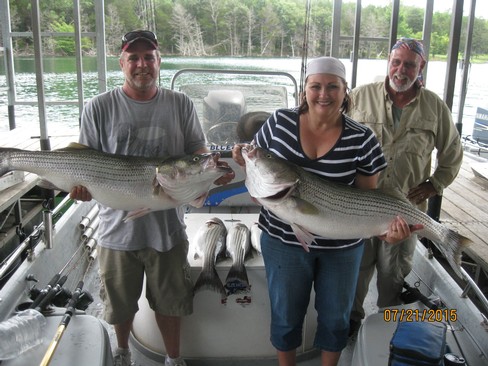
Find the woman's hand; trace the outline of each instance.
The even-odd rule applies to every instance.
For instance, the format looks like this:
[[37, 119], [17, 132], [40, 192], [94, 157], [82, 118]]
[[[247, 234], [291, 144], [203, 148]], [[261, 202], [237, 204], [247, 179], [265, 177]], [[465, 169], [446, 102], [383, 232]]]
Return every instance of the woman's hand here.
[[388, 230], [385, 235], [378, 236], [379, 239], [387, 242], [390, 244], [395, 244], [405, 240], [414, 232], [422, 229], [425, 227], [421, 224], [409, 225], [402, 217], [398, 216], [390, 223]]
[[73, 187], [69, 195], [71, 199], [81, 201], [88, 201], [92, 200], [92, 197], [90, 193], [87, 189], [86, 187], [79, 185], [81, 186], [77, 186]]
[[244, 167], [245, 165], [245, 161], [242, 155], [242, 149], [248, 147], [246, 146], [250, 146], [250, 144], [235, 144], [232, 150], [232, 157], [235, 162], [240, 166]]

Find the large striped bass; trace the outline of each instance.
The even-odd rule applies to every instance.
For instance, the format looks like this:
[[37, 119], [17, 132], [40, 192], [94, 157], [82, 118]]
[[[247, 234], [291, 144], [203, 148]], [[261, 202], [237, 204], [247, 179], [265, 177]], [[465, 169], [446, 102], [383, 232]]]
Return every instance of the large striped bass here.
[[86, 187], [94, 199], [101, 204], [116, 209], [130, 211], [125, 219], [131, 219], [142, 216], [152, 211], [174, 208], [188, 203], [198, 207], [202, 206], [213, 182], [232, 170], [228, 167], [217, 165], [219, 154], [206, 154], [188, 155], [181, 157], [157, 158], [135, 157], [104, 153], [80, 144], [72, 143], [67, 148], [51, 151], [32, 151], [9, 148], [0, 148], [0, 176], [14, 170], [30, 172], [38, 175], [42, 180], [37, 184], [46, 188], [70, 192], [74, 186], [81, 185]]
[[397, 216], [402, 216], [409, 225], [421, 224], [425, 227], [415, 233], [434, 242], [445, 256], [455, 271], [460, 275], [459, 267], [461, 263], [462, 250], [470, 243], [469, 239], [451, 230], [416, 208], [407, 201], [393, 196], [379, 190], [364, 190], [328, 181], [264, 149], [257, 147], [248, 147], [241, 151], [246, 164], [246, 186], [251, 196], [258, 200], [258, 202], [290, 225], [299, 241], [305, 246], [311, 246], [315, 239], [314, 234], [331, 239], [345, 239], [366, 238], [383, 235], [387, 232], [389, 224]]

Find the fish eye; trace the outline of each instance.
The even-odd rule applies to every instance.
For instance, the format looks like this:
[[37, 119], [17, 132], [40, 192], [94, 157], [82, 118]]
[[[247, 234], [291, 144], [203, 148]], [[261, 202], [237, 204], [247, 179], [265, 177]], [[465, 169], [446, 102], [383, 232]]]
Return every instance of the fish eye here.
[[194, 156], [192, 160], [195, 162], [198, 162], [200, 159], [200, 157], [198, 156]]

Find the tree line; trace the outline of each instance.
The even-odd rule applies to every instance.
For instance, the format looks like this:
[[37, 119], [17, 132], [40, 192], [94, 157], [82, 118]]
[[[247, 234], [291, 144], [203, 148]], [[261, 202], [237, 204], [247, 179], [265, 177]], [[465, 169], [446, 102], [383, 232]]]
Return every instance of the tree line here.
[[[106, 47], [108, 55], [116, 55], [120, 52], [121, 36], [128, 31], [136, 29], [150, 29], [156, 33], [163, 54], [185, 56], [206, 56], [299, 57], [303, 54], [306, 17], [305, 0], [105, 0]], [[391, 4], [387, 6], [370, 5], [362, 9], [360, 36], [369, 38], [360, 42], [360, 58], [385, 58], [388, 52], [388, 41], [391, 13]], [[307, 54], [311, 57], [329, 54], [332, 24], [332, 0], [312, 0], [307, 32]], [[41, 32], [74, 32], [73, 0], [40, 0]], [[451, 18], [449, 13], [435, 12], [433, 18], [433, 25], [430, 50], [431, 56], [447, 55]], [[398, 36], [422, 39], [424, 9], [411, 6], [402, 6], [400, 10]], [[23, 32], [31, 30], [31, 0], [16, 0], [10, 1], [11, 27], [13, 32]], [[473, 58], [488, 54], [488, 20], [477, 18], [474, 23], [472, 54]], [[43, 53], [53, 55], [74, 55], [74, 39], [70, 37], [54, 37], [43, 37]], [[94, 0], [80, 0], [81, 24], [82, 32], [93, 32], [95, 28]], [[342, 3], [341, 36], [352, 36], [354, 31], [355, 3]], [[17, 54], [33, 54], [33, 42], [31, 38], [15, 37], [13, 51]], [[95, 54], [95, 39], [82, 37], [82, 50], [85, 55]], [[343, 39], [340, 45], [340, 57], [348, 57], [352, 47], [352, 39]], [[464, 25], [461, 44], [463, 50], [466, 30]], [[467, 17], [462, 22], [467, 25]]]

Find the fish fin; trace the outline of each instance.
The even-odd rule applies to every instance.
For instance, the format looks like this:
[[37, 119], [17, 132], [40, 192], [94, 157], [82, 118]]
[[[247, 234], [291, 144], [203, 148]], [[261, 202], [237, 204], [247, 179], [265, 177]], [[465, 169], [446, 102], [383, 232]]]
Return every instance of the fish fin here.
[[447, 260], [450, 265], [457, 275], [461, 278], [464, 278], [460, 270], [461, 264], [462, 253], [472, 242], [472, 240], [450, 229], [447, 229], [448, 231], [445, 241], [433, 242]]
[[198, 291], [209, 290], [214, 291], [220, 294], [222, 299], [225, 299], [227, 296], [227, 294], [224, 286], [218, 275], [217, 271], [213, 267], [211, 271], [206, 270], [202, 270], [200, 274], [195, 283], [193, 290], [194, 296]]
[[298, 240], [302, 245], [302, 246], [306, 252], [310, 251], [309, 247], [315, 240], [314, 236], [309, 232], [297, 224], [292, 224], [290, 225], [292, 228], [294, 233]]
[[[159, 196], [161, 192], [164, 192], [163, 188], [159, 185], [159, 183], [157, 179], [157, 177], [156, 176], [153, 180], [153, 185], [152, 183], [153, 190], [152, 194], [154, 195], [152, 196]], [[170, 198], [172, 197], [167, 196]]]
[[314, 205], [300, 198], [296, 197], [295, 196], [296, 207], [297, 211], [298, 211], [303, 214], [308, 215], [315, 215], [319, 214], [319, 209]]
[[204, 204], [208, 194], [206, 193], [204, 194], [201, 195], [201, 196], [194, 200], [189, 203], [191, 205], [194, 207], [199, 208], [203, 207]]
[[406, 203], [411, 204], [411, 202], [407, 199], [405, 194], [398, 188], [396, 187], [394, 188], [392, 187], [388, 188], [381, 188], [375, 189], [376, 191], [381, 193], [382, 194], [389, 196], [402, 201]]
[[76, 142], [70, 142], [68, 145], [68, 146], [58, 149], [54, 150], [57, 151], [63, 151], [82, 150], [96, 150], [86, 145]]
[[236, 294], [245, 293], [250, 291], [250, 287], [246, 269], [243, 263], [234, 263], [231, 267], [228, 274], [226, 278], [225, 286], [228, 295]]
[[124, 217], [123, 221], [125, 222], [133, 220], [137, 218], [139, 218], [146, 215], [152, 211], [151, 209], [147, 208], [142, 208], [140, 209], [131, 211]]
[[60, 189], [52, 183], [44, 179], [42, 179], [38, 181], [37, 184], [39, 187], [51, 190], [56, 190], [65, 191], [61, 189]]
[[158, 172], [155, 177], [156, 182], [154, 183], [155, 185], [157, 184], [163, 187], [166, 185], [167, 185], [167, 180], [165, 176]]

